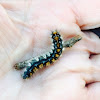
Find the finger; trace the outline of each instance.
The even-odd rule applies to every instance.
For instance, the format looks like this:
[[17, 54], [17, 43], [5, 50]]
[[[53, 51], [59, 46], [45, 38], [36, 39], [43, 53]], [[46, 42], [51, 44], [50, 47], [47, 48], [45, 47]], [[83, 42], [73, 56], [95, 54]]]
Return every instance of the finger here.
[[[100, 88], [99, 90], [100, 86], [99, 87], [100, 83], [100, 57], [99, 53], [100, 55], [100, 50], [99, 46], [100, 44], [100, 40], [96, 35], [92, 33], [90, 34], [91, 33], [86, 33], [88, 37], [88, 42], [86, 43], [89, 43], [87, 47], [87, 51], [90, 51], [88, 52], [89, 56], [85, 57], [88, 59], [84, 62], [83, 66], [84, 65], [83, 67], [85, 70], [82, 69], [81, 71], [81, 75], [83, 79], [85, 82], [85, 86], [87, 91], [87, 95], [90, 100], [98, 100], [98, 99], [100, 95]], [[89, 66], [86, 65], [87, 61], [89, 64]]]
[[76, 16], [76, 17], [78, 24], [81, 28], [82, 29], [89, 29], [93, 28], [100, 27], [100, 1], [98, 0], [77, 0], [79, 1], [72, 2], [73, 6], [72, 8], [74, 13]]
[[99, 100], [100, 96], [100, 82], [95, 82], [97, 83], [91, 84], [92, 85], [88, 87], [88, 92], [87, 93], [89, 100]]

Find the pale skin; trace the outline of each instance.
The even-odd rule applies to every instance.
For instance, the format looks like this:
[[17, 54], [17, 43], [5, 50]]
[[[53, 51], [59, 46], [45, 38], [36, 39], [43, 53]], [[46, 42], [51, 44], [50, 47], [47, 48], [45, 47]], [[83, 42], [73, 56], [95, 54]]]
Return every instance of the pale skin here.
[[[82, 30], [90, 29], [93, 28], [100, 27], [100, 0], [29, 0], [25, 1], [23, 0], [17, 1], [13, 0], [1, 0], [0, 3], [0, 100], [100, 100], [100, 54], [99, 56], [100, 50], [100, 41], [98, 37], [94, 33], [90, 32], [83, 32]], [[51, 45], [50, 36], [51, 31], [57, 29], [62, 36], [64, 41], [73, 36], [78, 34], [82, 36], [82, 40], [77, 43], [71, 48], [65, 49], [62, 54], [58, 61], [48, 67], [41, 70], [34, 74], [31, 78], [27, 80], [23, 80], [21, 76], [22, 71], [18, 71], [13, 68], [14, 64], [18, 62], [23, 61], [32, 57], [43, 53], [49, 50]]]

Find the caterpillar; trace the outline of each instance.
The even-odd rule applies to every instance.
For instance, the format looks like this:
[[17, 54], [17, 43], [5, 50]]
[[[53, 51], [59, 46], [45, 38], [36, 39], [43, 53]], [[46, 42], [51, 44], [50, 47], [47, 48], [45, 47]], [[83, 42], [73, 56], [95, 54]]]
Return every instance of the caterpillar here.
[[22, 68], [27, 67], [26, 70], [25, 69], [23, 76], [22, 74], [23, 79], [26, 79], [32, 76], [33, 74], [34, 73], [40, 69], [46, 66], [48, 66], [56, 61], [61, 55], [64, 47], [72, 47], [77, 41], [81, 40], [81, 37], [79, 36], [74, 37], [67, 41], [66, 40], [63, 44], [63, 41], [61, 37], [61, 36], [57, 30], [55, 31], [53, 31], [51, 35], [53, 45], [53, 49], [49, 52], [45, 54], [38, 57], [32, 58], [28, 60], [21, 62], [20, 62], [14, 65], [16, 66], [14, 66], [17, 70], [24, 69]]

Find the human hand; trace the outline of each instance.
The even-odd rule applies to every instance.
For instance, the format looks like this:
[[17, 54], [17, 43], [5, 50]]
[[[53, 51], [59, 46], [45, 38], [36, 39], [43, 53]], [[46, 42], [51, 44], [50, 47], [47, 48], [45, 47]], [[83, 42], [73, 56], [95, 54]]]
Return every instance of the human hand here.
[[[99, 100], [100, 96], [100, 67], [99, 69], [100, 64], [99, 61], [100, 57], [99, 52], [100, 54], [100, 41], [98, 37], [93, 33], [80, 31], [83, 30], [99, 27], [100, 23], [100, 0], [93, 1], [95, 0], [80, 0], [76, 1], [72, 0], [73, 1], [63, 0], [35, 0], [29, 1], [19, 1], [13, 2], [11, 1], [1, 2], [0, 11], [0, 62], [0, 100], [30, 100]], [[31, 78], [27, 80], [23, 80], [21, 76], [21, 71], [16, 71], [13, 67], [15, 63], [22, 61], [31, 57], [36, 56], [49, 50], [51, 45], [50, 36], [51, 31], [57, 29], [62, 36], [64, 40], [77, 34], [82, 35], [82, 40], [69, 49], [65, 49], [58, 61], [52, 65], [44, 69], [39, 71], [35, 74]]]

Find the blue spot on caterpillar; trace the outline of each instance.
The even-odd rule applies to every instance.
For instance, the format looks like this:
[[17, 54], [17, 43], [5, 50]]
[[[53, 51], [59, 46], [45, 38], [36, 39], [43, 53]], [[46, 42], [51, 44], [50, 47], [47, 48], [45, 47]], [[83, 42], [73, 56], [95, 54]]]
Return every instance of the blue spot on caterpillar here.
[[53, 63], [59, 58], [62, 53], [63, 48], [66, 47], [72, 47], [77, 41], [81, 40], [81, 37], [79, 36], [74, 37], [69, 40], [64, 42], [64, 43], [63, 45], [63, 41], [61, 37], [61, 36], [58, 31], [53, 31], [51, 35], [52, 36], [53, 50], [52, 48], [51, 52], [49, 52], [43, 56], [43, 55], [36, 58], [32, 58], [28, 60], [21, 62], [20, 62], [16, 64], [15, 65], [14, 67], [18, 70], [22, 69], [27, 66], [26, 71], [25, 70], [23, 76], [22, 74], [23, 79], [26, 79], [32, 76], [34, 72], [35, 73], [38, 69], [45, 67], [43, 66], [48, 66]]

